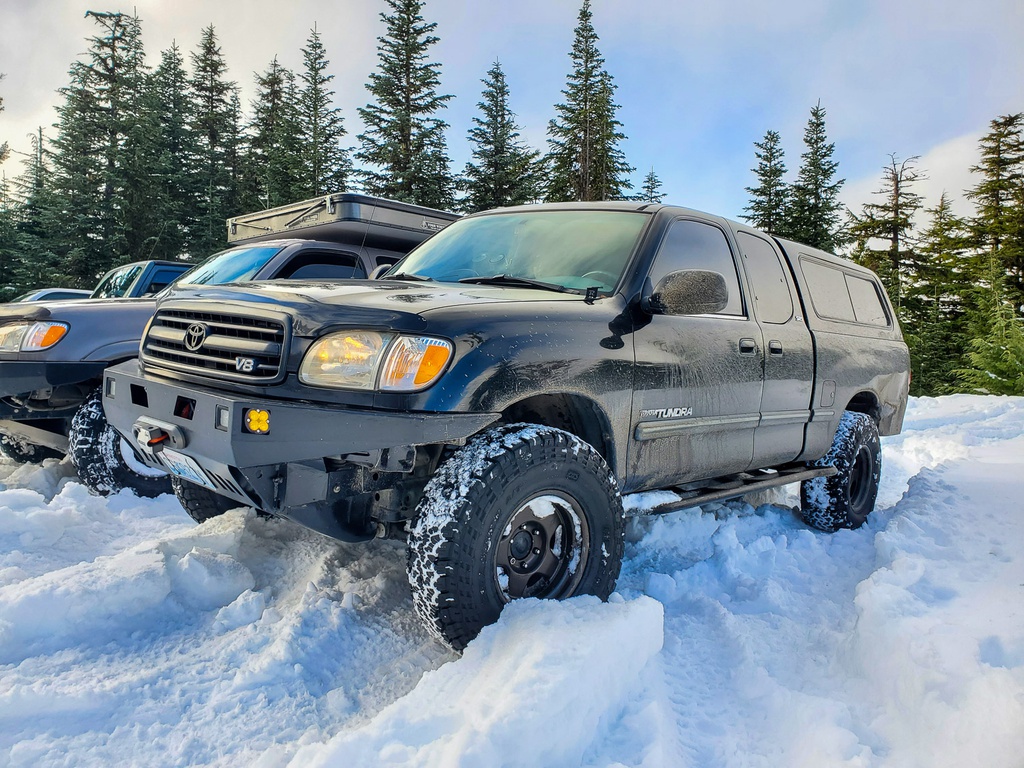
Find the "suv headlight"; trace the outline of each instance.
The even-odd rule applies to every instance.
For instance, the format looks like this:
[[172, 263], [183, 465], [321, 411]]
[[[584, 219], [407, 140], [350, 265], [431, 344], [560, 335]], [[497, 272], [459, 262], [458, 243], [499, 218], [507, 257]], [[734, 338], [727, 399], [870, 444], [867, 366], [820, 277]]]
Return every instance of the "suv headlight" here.
[[346, 331], [327, 335], [316, 341], [305, 354], [299, 370], [299, 381], [314, 386], [334, 388], [411, 392], [424, 389], [434, 383], [444, 371], [452, 355], [453, 345], [446, 340], [420, 336], [408, 336], [370, 331]]
[[69, 327], [66, 323], [52, 322], [36, 322], [34, 323], [19, 323], [0, 327], [0, 351], [8, 352], [29, 351], [40, 351], [53, 346], [64, 337]]

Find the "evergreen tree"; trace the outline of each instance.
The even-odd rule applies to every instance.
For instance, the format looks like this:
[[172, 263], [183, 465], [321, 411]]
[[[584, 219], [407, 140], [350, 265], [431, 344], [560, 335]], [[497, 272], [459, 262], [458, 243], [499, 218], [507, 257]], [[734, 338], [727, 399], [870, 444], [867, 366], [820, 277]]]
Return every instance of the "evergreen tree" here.
[[[5, 176], [0, 172], [0, 302], [6, 302], [15, 296], [15, 287], [12, 282], [13, 262], [19, 256], [14, 244], [15, 235], [14, 222], [14, 206], [10, 196], [9, 187]], [[9, 144], [5, 141], [0, 147], [0, 165], [9, 157]], [[2, 95], [0, 96], [0, 113], [4, 111]], [[4, 79], [4, 74], [0, 72], [0, 81]]]
[[571, 54], [572, 66], [563, 95], [566, 102], [555, 105], [556, 118], [549, 123], [549, 150], [548, 160], [551, 170], [547, 199], [551, 201], [573, 201], [623, 199], [626, 190], [633, 188], [628, 176], [634, 169], [627, 163], [619, 145], [627, 137], [621, 132], [622, 124], [614, 117], [619, 105], [614, 103], [615, 87], [611, 77], [604, 68], [604, 60], [597, 47], [598, 37], [593, 26], [589, 0], [584, 0], [580, 11]]
[[230, 91], [228, 114], [227, 132], [224, 144], [225, 169], [228, 181], [223, 200], [224, 217], [234, 216], [244, 212], [242, 205], [242, 186], [247, 148], [247, 139], [244, 129], [240, 93], [236, 85]]
[[841, 242], [840, 221], [841, 204], [837, 198], [845, 179], [835, 179], [839, 161], [832, 160], [835, 144], [827, 142], [825, 126], [825, 111], [819, 102], [811, 111], [804, 137], [806, 150], [801, 156], [802, 161], [797, 180], [793, 186], [789, 221], [790, 236], [797, 241], [828, 251], [834, 251]]
[[644, 179], [639, 200], [646, 202], [661, 204], [665, 195], [662, 191], [662, 183], [652, 167]]
[[190, 128], [194, 145], [192, 160], [193, 187], [196, 215], [196, 227], [189, 244], [190, 256], [203, 257], [225, 246], [225, 218], [239, 212], [231, 208], [233, 194], [231, 165], [232, 139], [236, 132], [237, 111], [233, 101], [236, 89], [234, 83], [225, 79], [226, 65], [213, 27], [203, 29], [198, 49], [192, 55], [192, 73], [189, 90], [193, 104]]
[[253, 116], [248, 128], [250, 138], [243, 208], [247, 210], [274, 207], [303, 199], [305, 190], [300, 181], [302, 174], [302, 158], [299, 121], [298, 96], [294, 73], [280, 65], [275, 57], [263, 74], [256, 76], [257, 95], [251, 106]]
[[85, 14], [92, 17], [102, 28], [102, 33], [93, 37], [89, 65], [99, 108], [97, 126], [102, 147], [102, 200], [99, 210], [100, 238], [117, 263], [142, 256], [141, 246], [148, 234], [148, 227], [154, 220], [152, 209], [147, 206], [150, 177], [144, 171], [148, 158], [146, 152], [147, 133], [151, 126], [143, 106], [147, 75], [139, 19], [122, 13], [102, 13], [89, 11]]
[[453, 96], [439, 94], [440, 64], [428, 62], [427, 53], [439, 39], [433, 33], [437, 23], [426, 23], [421, 15], [422, 0], [385, 0], [392, 13], [380, 13], [387, 33], [378, 39], [379, 70], [370, 74], [367, 88], [375, 100], [357, 111], [367, 128], [359, 137], [361, 147], [355, 158], [373, 167], [362, 172], [364, 187], [368, 193], [438, 208], [451, 208], [454, 203], [454, 181], [451, 175], [444, 132], [448, 125], [435, 116]]
[[314, 27], [303, 51], [304, 69], [300, 76], [303, 84], [299, 94], [299, 130], [302, 167], [301, 185], [303, 189], [302, 197], [311, 197], [346, 190], [351, 166], [348, 155], [341, 142], [346, 133], [340, 108], [330, 106], [335, 92], [329, 88], [333, 75], [325, 73], [329, 63], [318, 33]]
[[1024, 304], [1024, 137], [1024, 112], [998, 117], [990, 123], [991, 130], [980, 142], [981, 162], [970, 169], [982, 178], [966, 195], [976, 203], [977, 213], [973, 226], [980, 250], [978, 268], [993, 293], [989, 302], [992, 306], [1007, 299], [1020, 315]]
[[131, 167], [133, 155], [125, 153], [126, 146], [141, 141], [141, 133], [150, 130], [143, 106], [146, 83], [146, 72], [139, 20], [123, 13], [87, 13], [101, 28], [101, 33], [89, 39], [91, 44], [86, 60], [72, 63], [69, 85], [59, 90], [65, 101], [58, 107], [58, 134], [53, 143], [53, 170], [49, 197], [55, 207], [46, 214], [48, 232], [61, 259], [60, 272], [66, 277], [50, 276], [90, 288], [98, 275], [115, 264], [141, 255], [135, 251], [147, 236], [147, 219], [135, 201], [143, 195], [133, 185], [140, 181], [138, 172]]
[[966, 222], [954, 215], [950, 198], [944, 193], [936, 207], [925, 211], [931, 221], [920, 237], [918, 268], [913, 280], [905, 282], [905, 296], [902, 325], [910, 350], [913, 375], [910, 392], [914, 395], [938, 395], [956, 391], [956, 370], [964, 367], [970, 339], [966, 319], [969, 294], [972, 290], [966, 254], [970, 245]]
[[89, 70], [80, 62], [73, 62], [69, 73], [70, 83], [57, 91], [63, 96], [63, 101], [57, 108], [58, 119], [56, 136], [52, 143], [51, 155], [53, 171], [49, 181], [54, 208], [44, 214], [55, 250], [59, 253], [61, 264], [54, 278], [59, 282], [75, 287], [94, 286], [96, 276], [113, 263], [109, 253], [102, 248], [97, 224], [102, 167], [96, 144], [97, 99], [91, 89]]
[[[875, 194], [882, 197], [882, 202], [864, 203], [862, 217], [854, 217], [848, 232], [857, 241], [856, 260], [879, 274], [898, 313], [902, 318], [903, 283], [914, 284], [920, 270], [918, 259], [909, 240], [913, 225], [913, 216], [921, 208], [922, 197], [913, 190], [913, 184], [923, 177], [915, 167], [918, 157], [911, 157], [900, 162], [894, 153], [883, 170], [883, 187]], [[882, 249], [877, 244], [885, 244]]]
[[[0, 146], [0, 163], [3, 163], [9, 156], [10, 151], [8, 142], [4, 141]], [[4, 112], [3, 101], [3, 97], [0, 95], [0, 113]], [[5, 74], [0, 72], [0, 83], [5, 78]]]
[[740, 216], [751, 225], [767, 233], [784, 237], [788, 237], [789, 224], [788, 219], [791, 194], [790, 186], [783, 180], [787, 170], [784, 161], [784, 152], [781, 147], [779, 133], [769, 129], [761, 142], [755, 142], [757, 165], [753, 170], [757, 178], [757, 186], [745, 188], [750, 196], [750, 203], [743, 209], [750, 213]]
[[959, 371], [961, 381], [969, 391], [980, 394], [1015, 395], [1024, 395], [1024, 321], [1006, 301], [995, 306], [988, 331], [985, 335], [973, 339], [968, 355], [970, 367]]
[[1000, 117], [992, 121], [990, 132], [980, 140], [981, 162], [970, 169], [981, 176], [981, 182], [966, 194], [977, 205], [977, 214], [972, 224], [977, 251], [973, 264], [973, 280], [977, 287], [970, 308], [970, 325], [973, 338], [968, 367], [959, 371], [961, 382], [974, 392], [1024, 395], [1024, 330], [1022, 324], [1021, 268], [1024, 263], [1024, 147], [1022, 143], [1024, 112]]
[[191, 173], [193, 166], [192, 151], [195, 145], [191, 128], [192, 118], [188, 76], [184, 67], [184, 58], [175, 42], [171, 47], [161, 53], [161, 62], [150, 78], [149, 90], [150, 108], [156, 128], [155, 146], [150, 173], [159, 183], [159, 196], [153, 203], [158, 205], [161, 224], [150, 253], [152, 258], [174, 259], [190, 251], [191, 233], [196, 230], [194, 183]]
[[13, 186], [18, 200], [12, 244], [15, 255], [9, 266], [9, 274], [19, 293], [55, 282], [55, 275], [60, 275], [63, 270], [54, 247], [54, 238], [50, 227], [54, 211], [58, 209], [57, 201], [53, 199], [43, 131], [41, 126], [31, 138], [32, 154], [25, 171], [15, 181]]
[[466, 163], [465, 176], [466, 198], [463, 205], [468, 213], [504, 206], [523, 204], [539, 198], [543, 174], [539, 152], [529, 148], [520, 140], [520, 129], [509, 106], [509, 91], [501, 64], [496, 61], [483, 81], [485, 86], [479, 106], [483, 117], [473, 117], [475, 126], [468, 131], [468, 139], [474, 147], [472, 151], [473, 162]]

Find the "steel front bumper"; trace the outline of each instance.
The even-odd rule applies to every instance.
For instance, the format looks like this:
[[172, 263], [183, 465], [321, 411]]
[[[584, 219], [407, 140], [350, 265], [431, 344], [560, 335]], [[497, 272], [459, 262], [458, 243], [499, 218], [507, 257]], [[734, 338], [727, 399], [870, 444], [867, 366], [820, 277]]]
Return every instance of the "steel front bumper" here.
[[[167, 470], [170, 466], [159, 457], [167, 449], [194, 460], [216, 492], [268, 512], [290, 516], [290, 508], [331, 502], [330, 473], [324, 458], [342, 461], [348, 455], [457, 441], [469, 437], [499, 418], [499, 413], [427, 413], [393, 412], [234, 395], [213, 390], [173, 384], [142, 375], [135, 360], [107, 369], [104, 378], [104, 410], [109, 423], [139, 449], [147, 463]], [[249, 434], [244, 425], [244, 412], [254, 407], [269, 412], [269, 433]], [[140, 444], [140, 434], [153, 425], [163, 426], [168, 437], [148, 449]]]

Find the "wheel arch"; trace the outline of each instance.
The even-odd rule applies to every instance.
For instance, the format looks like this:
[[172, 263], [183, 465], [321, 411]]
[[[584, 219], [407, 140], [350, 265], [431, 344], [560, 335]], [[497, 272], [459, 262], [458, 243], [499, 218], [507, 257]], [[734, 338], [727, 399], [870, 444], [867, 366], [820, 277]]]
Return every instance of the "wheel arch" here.
[[604, 409], [592, 399], [578, 394], [559, 393], [534, 395], [506, 406], [502, 411], [501, 423], [533, 423], [558, 428], [570, 433], [591, 445], [612, 469], [616, 467], [616, 453], [611, 421]]
[[881, 409], [880, 402], [876, 394], [866, 390], [856, 393], [847, 404], [844, 410], [865, 414], [871, 417], [875, 422], [877, 427], [881, 420]]

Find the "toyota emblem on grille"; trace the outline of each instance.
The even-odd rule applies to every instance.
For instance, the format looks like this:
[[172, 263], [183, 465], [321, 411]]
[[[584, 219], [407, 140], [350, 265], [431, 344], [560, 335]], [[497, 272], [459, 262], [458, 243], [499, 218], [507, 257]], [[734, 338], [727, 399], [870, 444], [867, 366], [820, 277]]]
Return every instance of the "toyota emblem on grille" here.
[[185, 330], [184, 341], [184, 345], [189, 351], [196, 352], [201, 348], [206, 338], [208, 331], [208, 327], [201, 323], [193, 323]]

